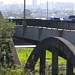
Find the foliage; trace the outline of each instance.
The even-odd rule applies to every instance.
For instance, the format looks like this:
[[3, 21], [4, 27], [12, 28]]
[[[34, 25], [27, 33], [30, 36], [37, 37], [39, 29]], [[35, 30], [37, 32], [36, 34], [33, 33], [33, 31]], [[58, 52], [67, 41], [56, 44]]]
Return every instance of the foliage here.
[[0, 19], [4, 18], [3, 17], [1, 10], [0, 13]]
[[[27, 72], [26, 73], [23, 71], [24, 66], [23, 65], [25, 65], [25, 63], [33, 49], [33, 48], [17, 48], [17, 53], [18, 53], [18, 56], [21, 62], [23, 62], [21, 66], [14, 67], [14, 66], [11, 69], [10, 68], [6, 68], [5, 69], [3, 68], [0, 70], [0, 75], [39, 75], [39, 70], [35, 70], [31, 72], [30, 70], [27, 70]], [[64, 62], [63, 64], [61, 63], [62, 65], [59, 66], [59, 72], [58, 75], [66, 75], [66, 67], [64, 68], [63, 64], [65, 64]], [[45, 70], [45, 75], [51, 75], [53, 73], [51, 72], [51, 67], [50, 67], [50, 64], [47, 64], [47, 66]], [[52, 54], [48, 51], [46, 52], [47, 54], [46, 58], [52, 57]], [[63, 59], [60, 59], [59, 62], [61, 62], [61, 60], [64, 61]], [[38, 67], [39, 67], [39, 64]], [[26, 54], [28, 54], [26, 55]], [[27, 55], [29, 55], [27, 56]], [[39, 63], [39, 62], [38, 62]]]
[[[26, 19], [33, 19], [32, 13], [31, 10], [27, 9], [25, 11], [25, 15]], [[24, 18], [24, 10], [20, 17], [23, 18]]]
[[8, 21], [10, 20], [0, 19], [0, 41], [2, 39], [11, 38], [14, 32], [15, 23], [11, 22]]
[[[31, 72], [29, 69], [26, 73], [21, 69], [19, 68], [14, 69], [16, 70], [12, 69], [6, 68], [8, 69], [3, 69], [0, 71], [0, 75], [39, 75], [39, 71], [35, 71], [35, 70]], [[45, 75], [52, 75], [52, 74], [49, 69], [46, 69], [46, 71]], [[64, 72], [60, 71], [62, 72], [57, 75], [66, 75], [64, 70]]]
[[11, 53], [9, 46], [9, 42], [12, 38], [14, 31], [15, 23], [11, 22], [8, 21], [10, 20], [0, 19], [0, 66], [2, 66], [4, 68], [13, 64], [9, 62], [12, 62], [12, 58]]
[[[26, 62], [33, 49], [34, 48], [16, 48], [17, 53], [20, 61], [21, 61], [22, 65], [25, 65]], [[52, 53], [47, 50], [46, 53], [46, 63], [50, 65], [52, 64]], [[66, 60], [62, 59], [64, 58], [58, 57], [59, 58], [59, 62], [57, 63], [61, 64], [59, 65], [66, 64]], [[37, 64], [39, 61], [38, 59], [38, 61]]]
[[17, 48], [16, 51], [17, 49], [17, 53], [20, 61], [22, 65], [26, 65], [25, 64], [29, 56], [33, 49], [34, 48]]

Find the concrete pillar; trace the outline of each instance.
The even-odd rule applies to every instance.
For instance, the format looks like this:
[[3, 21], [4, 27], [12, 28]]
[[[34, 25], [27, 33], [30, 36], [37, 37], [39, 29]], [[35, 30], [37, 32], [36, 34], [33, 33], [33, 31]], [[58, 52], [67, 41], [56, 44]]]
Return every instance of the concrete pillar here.
[[52, 49], [52, 75], [58, 75], [58, 51], [54, 49], [53, 51]]
[[40, 75], [45, 75], [45, 60], [46, 54], [46, 50], [42, 50], [44, 51], [41, 51], [40, 60]]
[[63, 30], [60, 30], [59, 33], [59, 37], [62, 37], [63, 35]]
[[23, 37], [25, 34], [27, 26], [26, 21], [25, 19], [22, 23], [23, 23]]
[[39, 40], [40, 38], [42, 33], [42, 29], [44, 28], [39, 28]]
[[66, 71], [66, 75], [73, 75], [73, 66], [67, 59], [67, 64]]

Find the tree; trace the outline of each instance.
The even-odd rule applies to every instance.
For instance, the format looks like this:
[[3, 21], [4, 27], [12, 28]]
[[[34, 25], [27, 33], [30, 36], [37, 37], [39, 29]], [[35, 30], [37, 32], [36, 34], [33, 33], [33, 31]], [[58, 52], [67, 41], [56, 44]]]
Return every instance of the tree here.
[[3, 16], [0, 10], [0, 19], [3, 19]]
[[[10, 21], [9, 23], [9, 20], [1, 19], [0, 20], [0, 64], [4, 67], [5, 64], [6, 66], [10, 64], [11, 62], [10, 63], [6, 63], [10, 61], [12, 56], [9, 54], [11, 54], [11, 50], [10, 52], [8, 44], [11, 39], [12, 41], [12, 37], [14, 33], [15, 23], [14, 23]], [[9, 61], [9, 59], [10, 59], [10, 60]], [[12, 65], [10, 65], [10, 66], [11, 66]]]
[[8, 21], [10, 20], [0, 19], [0, 40], [3, 39], [7, 39], [12, 37], [14, 32], [15, 24], [16, 23], [10, 22]]
[[[25, 12], [26, 19], [33, 19], [33, 16], [31, 14], [33, 13], [28, 9], [26, 9]], [[21, 15], [21, 18], [24, 18], [24, 10]]]

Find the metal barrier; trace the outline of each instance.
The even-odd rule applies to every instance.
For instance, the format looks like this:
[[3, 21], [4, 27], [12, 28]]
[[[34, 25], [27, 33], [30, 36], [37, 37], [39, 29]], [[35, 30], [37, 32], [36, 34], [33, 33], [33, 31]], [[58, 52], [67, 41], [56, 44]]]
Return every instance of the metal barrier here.
[[[34, 19], [26, 19], [26, 22], [27, 26], [35, 26], [39, 27], [37, 26], [44, 27], [57, 28], [62, 29], [75, 30], [75, 21], [56, 21], [48, 20]], [[18, 25], [23, 25], [23, 21], [25, 20], [22, 19], [11, 19], [13, 20], [9, 20], [15, 22], [17, 26]]]

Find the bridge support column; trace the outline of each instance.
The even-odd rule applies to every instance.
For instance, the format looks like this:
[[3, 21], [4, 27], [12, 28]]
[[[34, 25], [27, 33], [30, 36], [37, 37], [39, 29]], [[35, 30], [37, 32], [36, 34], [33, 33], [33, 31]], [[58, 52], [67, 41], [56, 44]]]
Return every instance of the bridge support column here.
[[67, 67], [66, 71], [66, 75], [73, 75], [73, 66], [67, 59], [67, 65], [66, 69]]
[[41, 51], [40, 60], [40, 75], [45, 75], [45, 60], [46, 54], [46, 50], [42, 50], [44, 51]]
[[58, 75], [58, 51], [54, 49], [53, 51], [52, 49], [52, 75]]
[[23, 22], [23, 36], [25, 35], [26, 27], [27, 29], [26, 21], [25, 19]]

